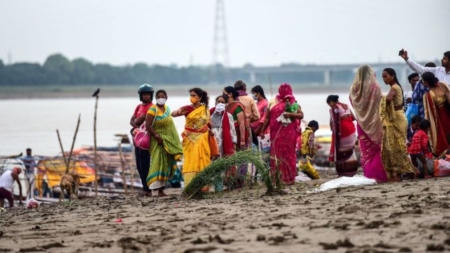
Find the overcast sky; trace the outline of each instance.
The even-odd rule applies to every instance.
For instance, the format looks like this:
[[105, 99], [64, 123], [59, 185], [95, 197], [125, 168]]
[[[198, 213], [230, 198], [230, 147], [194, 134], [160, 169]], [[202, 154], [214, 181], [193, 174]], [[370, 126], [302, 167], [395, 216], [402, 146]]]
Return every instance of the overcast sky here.
[[[248, 62], [258, 66], [286, 63], [366, 63], [382, 61], [400, 61], [398, 50], [403, 47], [409, 51], [412, 58], [419, 61], [428, 61], [442, 58], [443, 52], [450, 50], [450, 0], [232, 0], [224, 0], [228, 40], [230, 66], [241, 66]], [[71, 1], [50, 0], [0, 0], [0, 59], [7, 63], [9, 52], [13, 63], [26, 61], [43, 63], [49, 54], [61, 53], [71, 59], [83, 57], [95, 63], [108, 63], [116, 65], [131, 64], [142, 62], [150, 64], [177, 64], [181, 66], [212, 63], [215, 8], [215, 0], [84, 0]]]

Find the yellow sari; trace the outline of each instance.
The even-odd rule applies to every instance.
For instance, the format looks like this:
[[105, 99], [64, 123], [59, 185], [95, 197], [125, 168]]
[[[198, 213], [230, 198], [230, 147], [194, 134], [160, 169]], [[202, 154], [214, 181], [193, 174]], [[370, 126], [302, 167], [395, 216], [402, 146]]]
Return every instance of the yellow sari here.
[[389, 179], [393, 179], [395, 174], [408, 173], [415, 173], [415, 169], [410, 161], [406, 146], [406, 141], [407, 121], [403, 110], [395, 110], [395, 106], [399, 106], [403, 104], [403, 97], [401, 88], [397, 85], [393, 85], [392, 87], [396, 92], [394, 99], [390, 102], [386, 102], [386, 96], [382, 97], [380, 105], [380, 115], [383, 125], [383, 136], [381, 154], [381, 158], [388, 177]]
[[182, 134], [182, 145], [184, 157], [183, 170], [183, 176], [186, 187], [196, 175], [209, 165], [211, 161], [210, 156], [211, 158], [209, 143], [209, 132], [208, 125], [210, 117], [209, 111], [205, 105], [201, 105], [186, 116], [186, 120], [185, 129]]

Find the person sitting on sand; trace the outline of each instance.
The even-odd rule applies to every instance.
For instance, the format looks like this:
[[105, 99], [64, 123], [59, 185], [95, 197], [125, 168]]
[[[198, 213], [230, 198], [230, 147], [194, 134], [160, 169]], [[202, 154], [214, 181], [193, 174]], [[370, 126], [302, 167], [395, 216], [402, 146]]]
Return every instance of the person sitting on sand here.
[[[424, 178], [428, 178], [433, 177], [429, 175], [428, 161], [426, 160], [432, 159], [432, 153], [430, 152], [429, 145], [428, 140], [429, 142], [428, 133], [430, 130], [431, 124], [429, 120], [424, 120], [420, 122], [419, 130], [415, 133], [410, 146], [408, 148], [408, 152], [410, 155], [413, 165], [421, 171], [421, 177], [423, 173]], [[421, 161], [421, 167], [420, 169], [417, 160]]]
[[13, 194], [13, 189], [14, 181], [18, 182], [19, 188], [19, 195], [20, 199], [19, 202], [21, 205], [22, 193], [22, 189], [18, 174], [19, 175], [22, 171], [20, 167], [16, 167], [11, 170], [5, 171], [3, 174], [0, 178], [0, 207], [4, 207], [4, 199], [7, 199], [9, 203], [9, 207], [14, 207]]

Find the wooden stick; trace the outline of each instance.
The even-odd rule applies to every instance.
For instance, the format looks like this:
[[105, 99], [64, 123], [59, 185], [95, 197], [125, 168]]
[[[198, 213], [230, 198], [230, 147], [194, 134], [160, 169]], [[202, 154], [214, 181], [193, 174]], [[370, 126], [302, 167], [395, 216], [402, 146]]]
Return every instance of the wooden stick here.
[[68, 174], [70, 163], [72, 156], [72, 154], [74, 146], [76, 139], [77, 134], [79, 129], [80, 121], [81, 114], [79, 114], [79, 115], [76, 128], [73, 139], [72, 144], [69, 155], [67, 164], [66, 165], [66, 174]]
[[99, 196], [98, 195], [98, 165], [97, 146], [97, 132], [96, 128], [97, 122], [97, 117], [98, 99], [99, 99], [98, 92], [93, 93], [96, 95], [95, 109], [94, 116], [94, 159], [95, 183], [95, 197]]
[[126, 195], [127, 193], [127, 187], [126, 180], [125, 169], [123, 157], [122, 148], [120, 141], [118, 146], [119, 148], [119, 152], [121, 164], [122, 174], [122, 178], [124, 186], [124, 191]]
[[66, 165], [66, 168], [69, 167], [69, 163], [68, 165], [65, 155], [65, 154], [62, 143], [59, 132], [58, 128], [57, 131], [56, 129], [58, 139], [60, 146], [61, 150], [65, 165]]

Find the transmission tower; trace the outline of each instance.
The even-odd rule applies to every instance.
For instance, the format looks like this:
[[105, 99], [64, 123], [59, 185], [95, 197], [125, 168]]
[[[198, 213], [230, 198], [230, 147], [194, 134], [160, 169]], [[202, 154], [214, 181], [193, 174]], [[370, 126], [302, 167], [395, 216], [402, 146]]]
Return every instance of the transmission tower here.
[[214, 31], [213, 50], [213, 54], [211, 82], [215, 83], [217, 80], [219, 72], [221, 72], [218, 67], [219, 64], [223, 66], [225, 76], [228, 80], [228, 72], [227, 70], [229, 66], [228, 45], [226, 27], [225, 8], [224, 4], [224, 0], [216, 0], [215, 19]]

